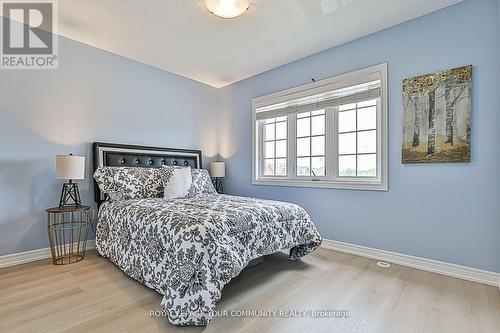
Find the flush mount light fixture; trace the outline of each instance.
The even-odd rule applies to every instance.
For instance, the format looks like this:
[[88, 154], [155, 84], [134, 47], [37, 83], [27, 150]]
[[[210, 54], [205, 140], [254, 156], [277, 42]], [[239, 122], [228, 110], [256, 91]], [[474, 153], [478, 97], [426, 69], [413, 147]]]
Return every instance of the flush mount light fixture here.
[[225, 18], [233, 18], [242, 15], [249, 7], [249, 0], [205, 0], [206, 6], [210, 12], [220, 17]]

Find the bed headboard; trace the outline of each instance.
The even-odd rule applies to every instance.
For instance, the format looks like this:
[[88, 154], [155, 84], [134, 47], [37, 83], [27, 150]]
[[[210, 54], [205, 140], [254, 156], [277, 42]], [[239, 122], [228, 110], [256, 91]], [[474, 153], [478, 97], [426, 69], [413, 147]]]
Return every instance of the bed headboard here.
[[[100, 166], [144, 167], [153, 168], [158, 168], [164, 165], [181, 165], [190, 166], [193, 168], [202, 168], [202, 156], [200, 150], [177, 149], [170, 148], [156, 147], [94, 142], [93, 145], [93, 173]], [[94, 180], [94, 197], [96, 202], [101, 203], [105, 198], [99, 189], [96, 182]]]

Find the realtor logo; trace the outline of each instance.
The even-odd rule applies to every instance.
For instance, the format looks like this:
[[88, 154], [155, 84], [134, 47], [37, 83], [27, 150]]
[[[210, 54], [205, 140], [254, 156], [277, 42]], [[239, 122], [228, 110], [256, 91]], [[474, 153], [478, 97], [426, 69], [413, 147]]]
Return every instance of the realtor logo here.
[[58, 65], [57, 46], [58, 39], [56, 34], [57, 20], [56, 3], [51, 1], [39, 1], [1, 1], [1, 8], [2, 24], [1, 39], [1, 56], [0, 69], [57, 69]]

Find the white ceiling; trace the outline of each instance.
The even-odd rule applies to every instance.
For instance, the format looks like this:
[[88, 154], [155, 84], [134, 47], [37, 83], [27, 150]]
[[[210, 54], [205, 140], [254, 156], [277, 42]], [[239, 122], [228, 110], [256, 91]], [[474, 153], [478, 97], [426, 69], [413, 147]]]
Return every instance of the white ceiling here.
[[234, 19], [221, 19], [208, 12], [202, 0], [59, 0], [59, 34], [78, 41], [217, 87], [221, 87], [293, 61], [456, 3], [461, 0], [250, 0], [250, 9], [243, 15]]

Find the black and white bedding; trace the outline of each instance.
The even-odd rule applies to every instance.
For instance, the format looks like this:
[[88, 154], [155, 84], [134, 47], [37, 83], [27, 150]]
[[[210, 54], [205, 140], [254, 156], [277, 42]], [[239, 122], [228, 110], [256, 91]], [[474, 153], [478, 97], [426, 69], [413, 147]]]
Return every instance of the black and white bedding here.
[[178, 325], [206, 325], [210, 320], [224, 285], [239, 274], [244, 267], [253, 259], [290, 248], [290, 260], [295, 260], [315, 250], [321, 243], [321, 238], [305, 209], [295, 204], [212, 193], [205, 193], [180, 199], [165, 200], [161, 198], [149, 198], [104, 202], [99, 209], [99, 222], [97, 228], [96, 246], [101, 255], [110, 259], [128, 275], [164, 295], [161, 305], [171, 323]]

